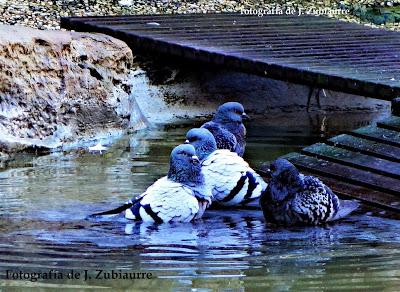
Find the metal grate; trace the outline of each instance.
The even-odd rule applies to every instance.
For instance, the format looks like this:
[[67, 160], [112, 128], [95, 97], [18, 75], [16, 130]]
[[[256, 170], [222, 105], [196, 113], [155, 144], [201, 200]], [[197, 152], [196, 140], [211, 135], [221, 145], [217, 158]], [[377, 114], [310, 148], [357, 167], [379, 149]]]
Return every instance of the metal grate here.
[[150, 50], [213, 64], [266, 77], [382, 99], [389, 100], [400, 95], [400, 33], [367, 27], [323, 17], [311, 16], [294, 16], [280, 15], [259, 17], [236, 14], [186, 14], [181, 15], [166, 15], [91, 17], [82, 17], [62, 18], [61, 23], [62, 27], [79, 31], [93, 31], [105, 33], [123, 40], [135, 48]]

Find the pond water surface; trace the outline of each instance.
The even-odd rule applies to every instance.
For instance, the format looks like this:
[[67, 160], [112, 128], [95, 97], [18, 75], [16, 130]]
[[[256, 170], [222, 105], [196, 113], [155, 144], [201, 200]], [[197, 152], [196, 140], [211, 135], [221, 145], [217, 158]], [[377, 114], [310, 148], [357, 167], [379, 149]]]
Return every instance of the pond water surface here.
[[[184, 125], [142, 131], [123, 137], [102, 154], [91, 154], [84, 151], [57, 153], [39, 157], [23, 157], [8, 168], [0, 171], [0, 278], [0, 290], [12, 287], [18, 291], [33, 287], [52, 288], [61, 286], [72, 290], [89, 288], [96, 289], [111, 287], [115, 290], [188, 290], [205, 291], [223, 288], [233, 291], [252, 290], [349, 290], [398, 290], [400, 286], [400, 221], [379, 216], [379, 210], [362, 209], [348, 218], [332, 226], [283, 228], [265, 224], [261, 212], [256, 210], [209, 210], [201, 221], [187, 224], [159, 225], [133, 223], [123, 219], [85, 220], [87, 214], [115, 207], [133, 195], [137, 195], [167, 171], [170, 150], [184, 140], [184, 134], [191, 125]], [[292, 119], [265, 124], [259, 122], [249, 126], [246, 159], [254, 166], [318, 141], [325, 137], [360, 126], [371, 120], [371, 115], [342, 116], [335, 114], [327, 118], [315, 117]], [[47, 272], [51, 270], [62, 273], [64, 279], [32, 281], [7, 279], [6, 270], [17, 272]], [[108, 272], [151, 272], [153, 279], [123, 280], [95, 279], [98, 268]], [[82, 275], [80, 279], [66, 279], [71, 270]], [[92, 279], [82, 279], [85, 269]]]

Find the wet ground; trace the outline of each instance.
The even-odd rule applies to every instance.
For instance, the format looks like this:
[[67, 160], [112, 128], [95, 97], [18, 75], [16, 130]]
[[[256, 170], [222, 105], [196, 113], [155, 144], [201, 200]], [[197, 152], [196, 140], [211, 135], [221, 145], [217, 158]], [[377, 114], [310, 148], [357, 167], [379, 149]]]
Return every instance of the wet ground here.
[[[115, 290], [189, 290], [193, 288], [204, 291], [220, 288], [230, 288], [234, 291], [251, 290], [334, 290], [397, 290], [400, 285], [400, 221], [388, 218], [379, 210], [363, 208], [350, 217], [334, 225], [322, 227], [303, 227], [283, 228], [265, 224], [261, 212], [254, 210], [210, 210], [201, 221], [189, 224], [159, 225], [133, 223], [123, 219], [85, 220], [87, 214], [115, 207], [133, 195], [137, 195], [167, 171], [170, 150], [182, 141], [190, 124], [146, 130], [123, 137], [102, 154], [90, 154], [83, 150], [42, 156], [23, 156], [0, 172], [0, 290], [12, 287], [18, 291], [33, 287], [54, 288], [61, 286], [73, 290], [87, 288], [97, 289], [111, 287]], [[362, 126], [378, 116], [352, 115], [308, 116], [303, 114], [293, 117], [284, 116], [253, 122], [248, 128], [248, 143], [246, 158], [255, 168], [262, 163], [340, 132]], [[53, 272], [62, 274], [63, 279], [31, 280], [34, 274], [21, 274], [31, 278], [13, 280], [7, 279], [7, 271], [17, 273]], [[119, 273], [152, 272], [152, 279], [104, 279], [112, 271]], [[80, 279], [67, 279], [71, 270], [80, 275]], [[102, 279], [95, 279], [98, 269], [103, 270]], [[85, 280], [85, 269], [91, 278]]]

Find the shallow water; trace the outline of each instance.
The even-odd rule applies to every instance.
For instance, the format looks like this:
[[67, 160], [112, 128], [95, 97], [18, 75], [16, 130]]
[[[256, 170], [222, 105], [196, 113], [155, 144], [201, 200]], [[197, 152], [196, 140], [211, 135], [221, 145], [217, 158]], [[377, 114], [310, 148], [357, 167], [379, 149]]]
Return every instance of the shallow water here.
[[[335, 289], [354, 290], [397, 290], [400, 285], [400, 221], [381, 217], [378, 210], [363, 209], [340, 223], [325, 227], [311, 227], [281, 228], [265, 224], [260, 210], [212, 210], [207, 212], [203, 220], [188, 224], [158, 225], [133, 223], [123, 219], [84, 220], [88, 214], [114, 207], [131, 196], [138, 194], [167, 171], [169, 154], [173, 146], [183, 141], [184, 134], [190, 125], [175, 126], [159, 129], [145, 130], [122, 138], [103, 154], [96, 155], [81, 151], [53, 154], [39, 157], [27, 156], [18, 160], [11, 167], [0, 171], [0, 260], [0, 289], [13, 286], [16, 290], [34, 287], [54, 288], [60, 286], [71, 289], [112, 287], [116, 290], [189, 290], [193, 288], [203, 291], [225, 288], [236, 290], [331, 290]], [[254, 166], [305, 146], [342, 131], [358, 127], [377, 117], [368, 115], [332, 115], [327, 118], [303, 115], [288, 118], [280, 117], [249, 127], [248, 136], [247, 159]], [[7, 279], [6, 270], [17, 272], [47, 272], [51, 270], [61, 272], [64, 279], [32, 281]], [[95, 279], [97, 269], [119, 272], [151, 272], [154, 279], [119, 280]], [[66, 279], [71, 270], [82, 275], [80, 279]], [[83, 279], [86, 269], [92, 279]]]

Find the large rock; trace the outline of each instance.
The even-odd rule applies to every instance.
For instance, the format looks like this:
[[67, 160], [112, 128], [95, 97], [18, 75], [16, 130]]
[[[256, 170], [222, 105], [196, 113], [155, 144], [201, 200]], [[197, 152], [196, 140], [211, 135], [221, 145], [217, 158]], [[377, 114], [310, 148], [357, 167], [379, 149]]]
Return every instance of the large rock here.
[[0, 150], [4, 153], [31, 147], [57, 148], [96, 138], [109, 136], [120, 132], [128, 127], [134, 127], [143, 122], [130, 96], [132, 86], [129, 82], [129, 73], [134, 64], [132, 52], [125, 43], [107, 35], [58, 31], [43, 31], [17, 26], [0, 25]]

